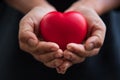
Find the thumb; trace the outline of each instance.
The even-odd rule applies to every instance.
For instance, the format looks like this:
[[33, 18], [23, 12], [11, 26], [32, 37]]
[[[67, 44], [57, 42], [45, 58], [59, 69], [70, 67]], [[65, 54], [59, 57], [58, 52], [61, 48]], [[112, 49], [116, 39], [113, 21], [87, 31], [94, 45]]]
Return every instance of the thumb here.
[[50, 8], [47, 9], [42, 7], [36, 7], [34, 8], [27, 14], [21, 19], [19, 26], [19, 38], [20, 42], [25, 43], [25, 44], [28, 43], [27, 45], [30, 44], [31, 46], [35, 46], [37, 44], [38, 40], [37, 35], [38, 37], [38, 32], [39, 24], [44, 15], [51, 11], [56, 11], [54, 9]]

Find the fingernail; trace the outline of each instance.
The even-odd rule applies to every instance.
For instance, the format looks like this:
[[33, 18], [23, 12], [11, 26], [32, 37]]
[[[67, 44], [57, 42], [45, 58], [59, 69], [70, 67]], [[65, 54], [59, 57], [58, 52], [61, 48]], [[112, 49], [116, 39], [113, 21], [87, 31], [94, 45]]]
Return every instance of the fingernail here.
[[28, 45], [32, 47], [34, 47], [36, 44], [34, 39], [29, 39], [28, 41]]
[[94, 48], [94, 44], [92, 43], [90, 43], [87, 48], [87, 50], [92, 50]]

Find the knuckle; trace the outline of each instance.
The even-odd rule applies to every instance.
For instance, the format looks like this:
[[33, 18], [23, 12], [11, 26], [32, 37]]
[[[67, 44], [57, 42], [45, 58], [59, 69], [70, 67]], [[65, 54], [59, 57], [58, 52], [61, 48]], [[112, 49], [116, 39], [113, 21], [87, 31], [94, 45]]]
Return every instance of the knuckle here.
[[24, 45], [23, 43], [19, 43], [19, 48], [23, 51], [27, 52], [28, 53], [32, 53], [32, 50], [31, 50]]
[[99, 48], [102, 47], [104, 41], [104, 37], [99, 33], [95, 35], [95, 38], [93, 43], [95, 48]]
[[26, 40], [26, 38], [23, 34], [22, 36], [22, 32], [19, 36], [19, 41], [21, 42], [25, 42]]
[[21, 50], [26, 51], [25, 46], [21, 43], [20, 42], [19, 46]]
[[95, 46], [97, 48], [98, 48], [102, 47], [103, 43], [100, 39]]
[[98, 20], [94, 20], [93, 24], [92, 22], [92, 27], [94, 27], [94, 29], [99, 28], [99, 27], [101, 24], [102, 23]]
[[99, 29], [106, 30], [106, 26], [102, 20], [100, 19], [96, 19], [92, 22], [91, 26], [95, 28], [93, 29]]
[[26, 32], [24, 31], [20, 31], [22, 32], [19, 32], [19, 36], [18, 37], [19, 41], [24, 42], [26, 42], [28, 40], [29, 36], [30, 35]]
[[24, 17], [20, 20], [19, 26], [23, 26], [29, 24], [30, 26], [34, 26], [34, 22], [32, 18], [33, 17], [26, 16]]
[[20, 20], [19, 26], [23, 26], [25, 24], [27, 24], [25, 23], [29, 20], [26, 19], [26, 16], [24, 17]]

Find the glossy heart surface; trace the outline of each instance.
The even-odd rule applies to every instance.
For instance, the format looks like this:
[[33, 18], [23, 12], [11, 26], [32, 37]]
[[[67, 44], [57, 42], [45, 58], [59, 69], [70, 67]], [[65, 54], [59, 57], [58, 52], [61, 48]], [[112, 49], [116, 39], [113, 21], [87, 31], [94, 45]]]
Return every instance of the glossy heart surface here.
[[66, 49], [66, 45], [69, 43], [79, 43], [77, 44], [83, 43], [81, 42], [85, 39], [87, 32], [87, 24], [85, 18], [78, 12], [74, 12], [72, 11], [70, 12], [63, 13], [59, 12], [51, 12], [44, 16], [40, 23], [40, 25], [39, 30], [42, 36], [45, 41], [54, 42], [58, 44], [62, 50], [65, 50]]

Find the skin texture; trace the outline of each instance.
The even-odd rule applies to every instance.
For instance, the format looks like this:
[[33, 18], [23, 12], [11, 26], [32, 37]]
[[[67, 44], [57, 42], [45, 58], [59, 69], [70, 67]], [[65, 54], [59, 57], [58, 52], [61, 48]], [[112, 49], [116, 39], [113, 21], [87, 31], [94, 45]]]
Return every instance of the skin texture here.
[[[48, 67], [55, 68], [59, 66], [63, 61], [62, 59], [58, 59], [61, 58], [63, 56], [63, 52], [60, 48], [59, 50], [59, 46], [56, 44], [55, 43], [42, 41], [42, 40], [39, 35], [39, 39], [38, 37], [38, 30], [40, 19], [42, 19], [43, 15], [47, 13], [46, 10], [46, 9], [39, 7], [37, 7], [33, 9], [21, 20], [20, 24], [19, 35], [20, 44], [20, 48], [29, 53], [32, 55], [33, 55], [34, 58], [39, 61], [46, 65]], [[53, 11], [55, 10], [53, 9], [49, 10], [51, 9], [48, 10]], [[42, 10], [42, 14], [41, 12]]]
[[[83, 44], [79, 44], [71, 43], [67, 45], [67, 50], [64, 51], [64, 58], [68, 60], [69, 61], [68, 64], [66, 61], [65, 64], [63, 63], [64, 64], [60, 66], [58, 70], [57, 68], [58, 72], [62, 73], [66, 73], [63, 71], [67, 71], [65, 70], [72, 65], [78, 63], [80, 63], [84, 61], [86, 57], [88, 57], [96, 55], [99, 51], [103, 44], [104, 39], [106, 30], [106, 26], [105, 25], [98, 15], [97, 14], [92, 8], [84, 7], [81, 4], [81, 8], [80, 6], [68, 9], [67, 11], [75, 11], [82, 12], [83, 15], [86, 19], [88, 23], [88, 33], [87, 38], [84, 42]], [[67, 64], [67, 67], [66, 67], [63, 66]], [[63, 68], [67, 68], [65, 69]]]
[[[46, 0], [19, 0], [21, 1], [15, 0], [5, 0], [7, 3], [16, 9], [20, 11], [25, 14], [27, 13], [32, 9], [37, 6], [43, 7], [46, 8], [46, 10], [47, 12], [47, 8], [48, 9], [50, 9], [52, 6], [48, 4]], [[48, 7], [49, 7], [50, 8], [48, 8]]]
[[[31, 54], [37, 60], [41, 62], [48, 67], [52, 68], [56, 68], [57, 72], [63, 74], [67, 71], [68, 68], [75, 64], [83, 62], [86, 58], [92, 56], [97, 55], [99, 51], [103, 44], [105, 36], [106, 31], [106, 27], [104, 23], [99, 16], [100, 15], [108, 11], [117, 7], [118, 7], [119, 3], [120, 3], [119, 0], [79, 0], [69, 7], [65, 12], [72, 11], [76, 11], [81, 13], [86, 19], [88, 23], [89, 29], [88, 27], [88, 32], [87, 37], [83, 44], [79, 44], [71, 43], [67, 45], [67, 49], [64, 51], [61, 50], [57, 44], [52, 42], [48, 42], [42, 41], [42, 37], [40, 37], [40, 36], [37, 30], [38, 30], [39, 23], [45, 14], [46, 14], [52, 11], [56, 11], [55, 8], [48, 3], [47, 4], [46, 0], [6, 0], [6, 2], [12, 6], [25, 14], [27, 14], [21, 19], [19, 29], [19, 40], [20, 48], [25, 51]], [[30, 2], [32, 3], [29, 3]]]
[[[64, 57], [66, 60], [61, 66], [57, 68], [57, 71], [60, 73], [64, 74], [68, 68], [72, 66], [74, 64], [83, 62], [85, 59], [85, 58], [93, 56], [98, 54], [101, 47], [102, 47], [104, 40], [106, 31], [106, 27], [104, 23], [99, 16], [100, 15], [118, 6], [119, 5], [115, 5], [119, 3], [119, 2], [116, 1], [116, 2], [112, 0], [105, 0], [107, 1], [101, 0], [81, 0], [83, 1], [79, 1], [73, 4], [70, 8], [65, 11], [65, 12], [72, 11], [76, 11], [81, 12], [86, 19], [88, 23], [89, 28], [88, 29], [88, 33], [87, 38], [83, 44], [79, 44], [71, 43], [67, 45], [67, 50], [64, 51]], [[111, 7], [110, 5], [111, 3]]]

